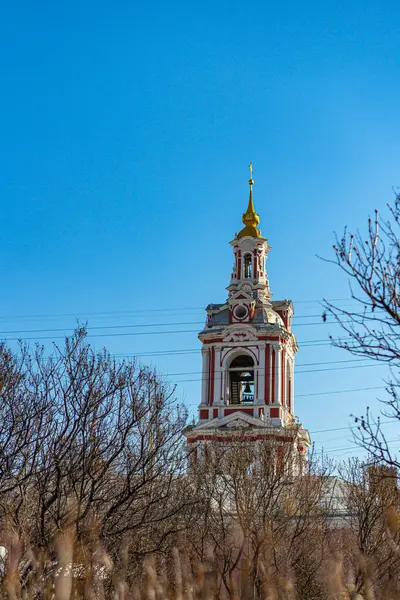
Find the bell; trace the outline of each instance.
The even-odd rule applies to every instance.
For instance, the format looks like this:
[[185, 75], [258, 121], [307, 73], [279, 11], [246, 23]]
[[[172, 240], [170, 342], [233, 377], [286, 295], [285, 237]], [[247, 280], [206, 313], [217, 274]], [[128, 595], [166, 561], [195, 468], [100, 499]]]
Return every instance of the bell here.
[[247, 381], [244, 391], [244, 393], [248, 394], [251, 393], [251, 388], [249, 383]]

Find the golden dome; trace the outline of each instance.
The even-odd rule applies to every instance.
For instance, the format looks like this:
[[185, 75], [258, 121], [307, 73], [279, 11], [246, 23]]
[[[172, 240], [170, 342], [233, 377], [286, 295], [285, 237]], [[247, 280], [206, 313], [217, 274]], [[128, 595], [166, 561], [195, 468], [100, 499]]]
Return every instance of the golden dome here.
[[242, 221], [245, 226], [237, 235], [237, 238], [241, 238], [247, 236], [259, 238], [262, 238], [262, 234], [257, 227], [260, 221], [259, 215], [255, 211], [253, 201], [253, 196], [252, 189], [254, 182], [252, 178], [252, 162], [249, 166], [250, 170], [250, 178], [248, 183], [250, 187], [249, 200], [247, 210], [242, 216]]

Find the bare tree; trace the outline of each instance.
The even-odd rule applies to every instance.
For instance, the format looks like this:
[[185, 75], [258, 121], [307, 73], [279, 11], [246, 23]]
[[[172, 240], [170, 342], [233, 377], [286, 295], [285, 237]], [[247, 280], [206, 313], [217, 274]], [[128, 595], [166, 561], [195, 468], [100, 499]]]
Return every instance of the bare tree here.
[[[203, 562], [211, 553], [214, 559], [214, 566], [216, 573], [216, 587], [221, 595], [221, 584], [230, 598], [236, 597], [239, 588], [243, 598], [246, 589], [251, 597], [263, 597], [267, 569], [269, 581], [277, 585], [289, 577], [302, 581], [308, 593], [301, 598], [312, 598], [312, 591], [318, 586], [323, 556], [323, 533], [325, 525], [323, 505], [323, 495], [329, 470], [326, 465], [317, 465], [312, 459], [306, 465], [302, 475], [296, 467], [297, 460], [302, 461], [290, 440], [282, 441], [272, 438], [253, 443], [246, 434], [238, 431], [236, 435], [229, 432], [234, 439], [228, 444], [210, 444], [205, 462], [197, 465], [192, 474], [200, 500], [198, 504], [199, 513], [195, 528], [189, 532], [189, 542], [195, 555]], [[306, 557], [314, 558], [307, 562]]]
[[397, 515], [400, 507], [400, 495], [393, 467], [371, 465], [368, 461], [363, 463], [356, 459], [351, 459], [338, 468], [345, 483], [342, 487], [344, 503], [346, 507], [344, 544], [342, 550], [349, 575], [354, 581], [357, 592], [363, 595], [372, 587], [377, 598], [384, 596], [397, 597], [400, 590], [400, 531], [397, 523], [391, 523], [391, 515]]
[[[327, 261], [337, 265], [349, 277], [350, 293], [354, 303], [351, 308], [346, 309], [325, 300], [325, 315], [330, 314], [340, 326], [345, 335], [331, 340], [335, 346], [346, 350], [354, 355], [387, 363], [391, 368], [390, 380], [386, 382], [389, 398], [383, 401], [383, 413], [386, 418], [400, 421], [399, 387], [400, 343], [400, 196], [397, 195], [393, 205], [389, 206], [389, 216], [385, 219], [376, 211], [373, 219], [369, 217], [366, 236], [357, 231], [354, 235], [345, 229], [343, 237], [336, 236], [336, 242], [334, 246], [335, 259]], [[391, 446], [382, 430], [380, 418], [374, 419], [368, 408], [366, 414], [356, 419], [359, 424], [356, 440], [366, 449], [375, 460], [399, 467], [399, 459], [393, 453]]]
[[38, 345], [31, 354], [25, 346], [17, 358], [4, 346], [0, 348], [1, 401], [0, 408], [0, 506], [3, 511], [3, 522], [13, 527], [22, 543], [27, 543], [34, 548], [50, 548], [57, 532], [69, 531], [78, 545], [85, 545], [92, 551], [100, 543], [116, 558], [122, 549], [136, 556], [162, 548], [166, 540], [182, 525], [178, 517], [189, 498], [181, 481], [186, 462], [186, 449], [181, 434], [186, 422], [186, 411], [177, 405], [173, 388], [151, 369], [140, 364], [135, 360], [118, 362], [105, 351], [96, 354], [85, 340], [86, 332], [80, 329], [48, 357]]
[[18, 357], [2, 342], [0, 348], [0, 502], [0, 513], [3, 530], [7, 523], [19, 530], [26, 513], [27, 496], [26, 491], [36, 470], [39, 466], [41, 450], [50, 434], [51, 412], [43, 397], [38, 391], [38, 378], [28, 381], [26, 364], [30, 361], [27, 348], [21, 345], [21, 353]]

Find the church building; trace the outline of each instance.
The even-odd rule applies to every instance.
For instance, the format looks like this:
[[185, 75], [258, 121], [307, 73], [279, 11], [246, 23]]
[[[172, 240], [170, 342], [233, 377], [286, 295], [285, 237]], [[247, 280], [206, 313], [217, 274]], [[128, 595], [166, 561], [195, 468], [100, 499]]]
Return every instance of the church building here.
[[207, 445], [211, 443], [228, 444], [239, 431], [247, 440], [256, 442], [265, 439], [273, 439], [280, 443], [288, 443], [304, 457], [310, 442], [309, 433], [297, 421], [294, 410], [294, 361], [298, 346], [292, 327], [293, 306], [291, 300], [272, 300], [266, 268], [266, 259], [271, 248], [258, 227], [260, 220], [253, 203], [253, 186], [252, 167], [250, 163], [249, 196], [248, 207], [242, 218], [244, 226], [230, 243], [233, 249], [233, 265], [226, 302], [219, 304], [209, 304], [206, 309], [207, 316], [205, 326], [199, 335], [202, 345], [202, 388], [198, 422], [184, 432], [197, 457], [204, 456]]

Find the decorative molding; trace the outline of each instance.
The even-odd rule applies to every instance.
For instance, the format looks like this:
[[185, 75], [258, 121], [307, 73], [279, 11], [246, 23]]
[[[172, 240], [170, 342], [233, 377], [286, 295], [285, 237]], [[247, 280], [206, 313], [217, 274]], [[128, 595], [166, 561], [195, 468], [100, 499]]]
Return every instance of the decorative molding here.
[[248, 294], [249, 298], [253, 297], [251, 296], [252, 290], [252, 286], [248, 283], [243, 283], [240, 287], [241, 291], [247, 294]]
[[[214, 431], [218, 431], [222, 430], [221, 433], [230, 427], [255, 427], [260, 428], [268, 427], [270, 421], [266, 418], [264, 421], [258, 417], [253, 416], [243, 412], [239, 409], [221, 418], [216, 418], [201, 422], [188, 430], [189, 435], [193, 435], [202, 430]], [[234, 408], [233, 406], [228, 408]], [[273, 424], [272, 427], [276, 427]]]
[[238, 330], [231, 330], [223, 333], [224, 338], [224, 342], [235, 343], [239, 343], [251, 341], [258, 341], [257, 337], [253, 331], [249, 329], [242, 329]]
[[228, 301], [229, 306], [230, 305], [235, 302], [239, 303], [243, 303], [244, 300], [250, 302], [253, 300], [252, 293], [252, 289], [249, 284], [246, 284], [250, 287], [250, 291], [243, 289], [244, 286], [242, 287], [231, 295]]
[[252, 425], [251, 424], [243, 419], [239, 416], [225, 425], [226, 428], [243, 427], [249, 427]]

